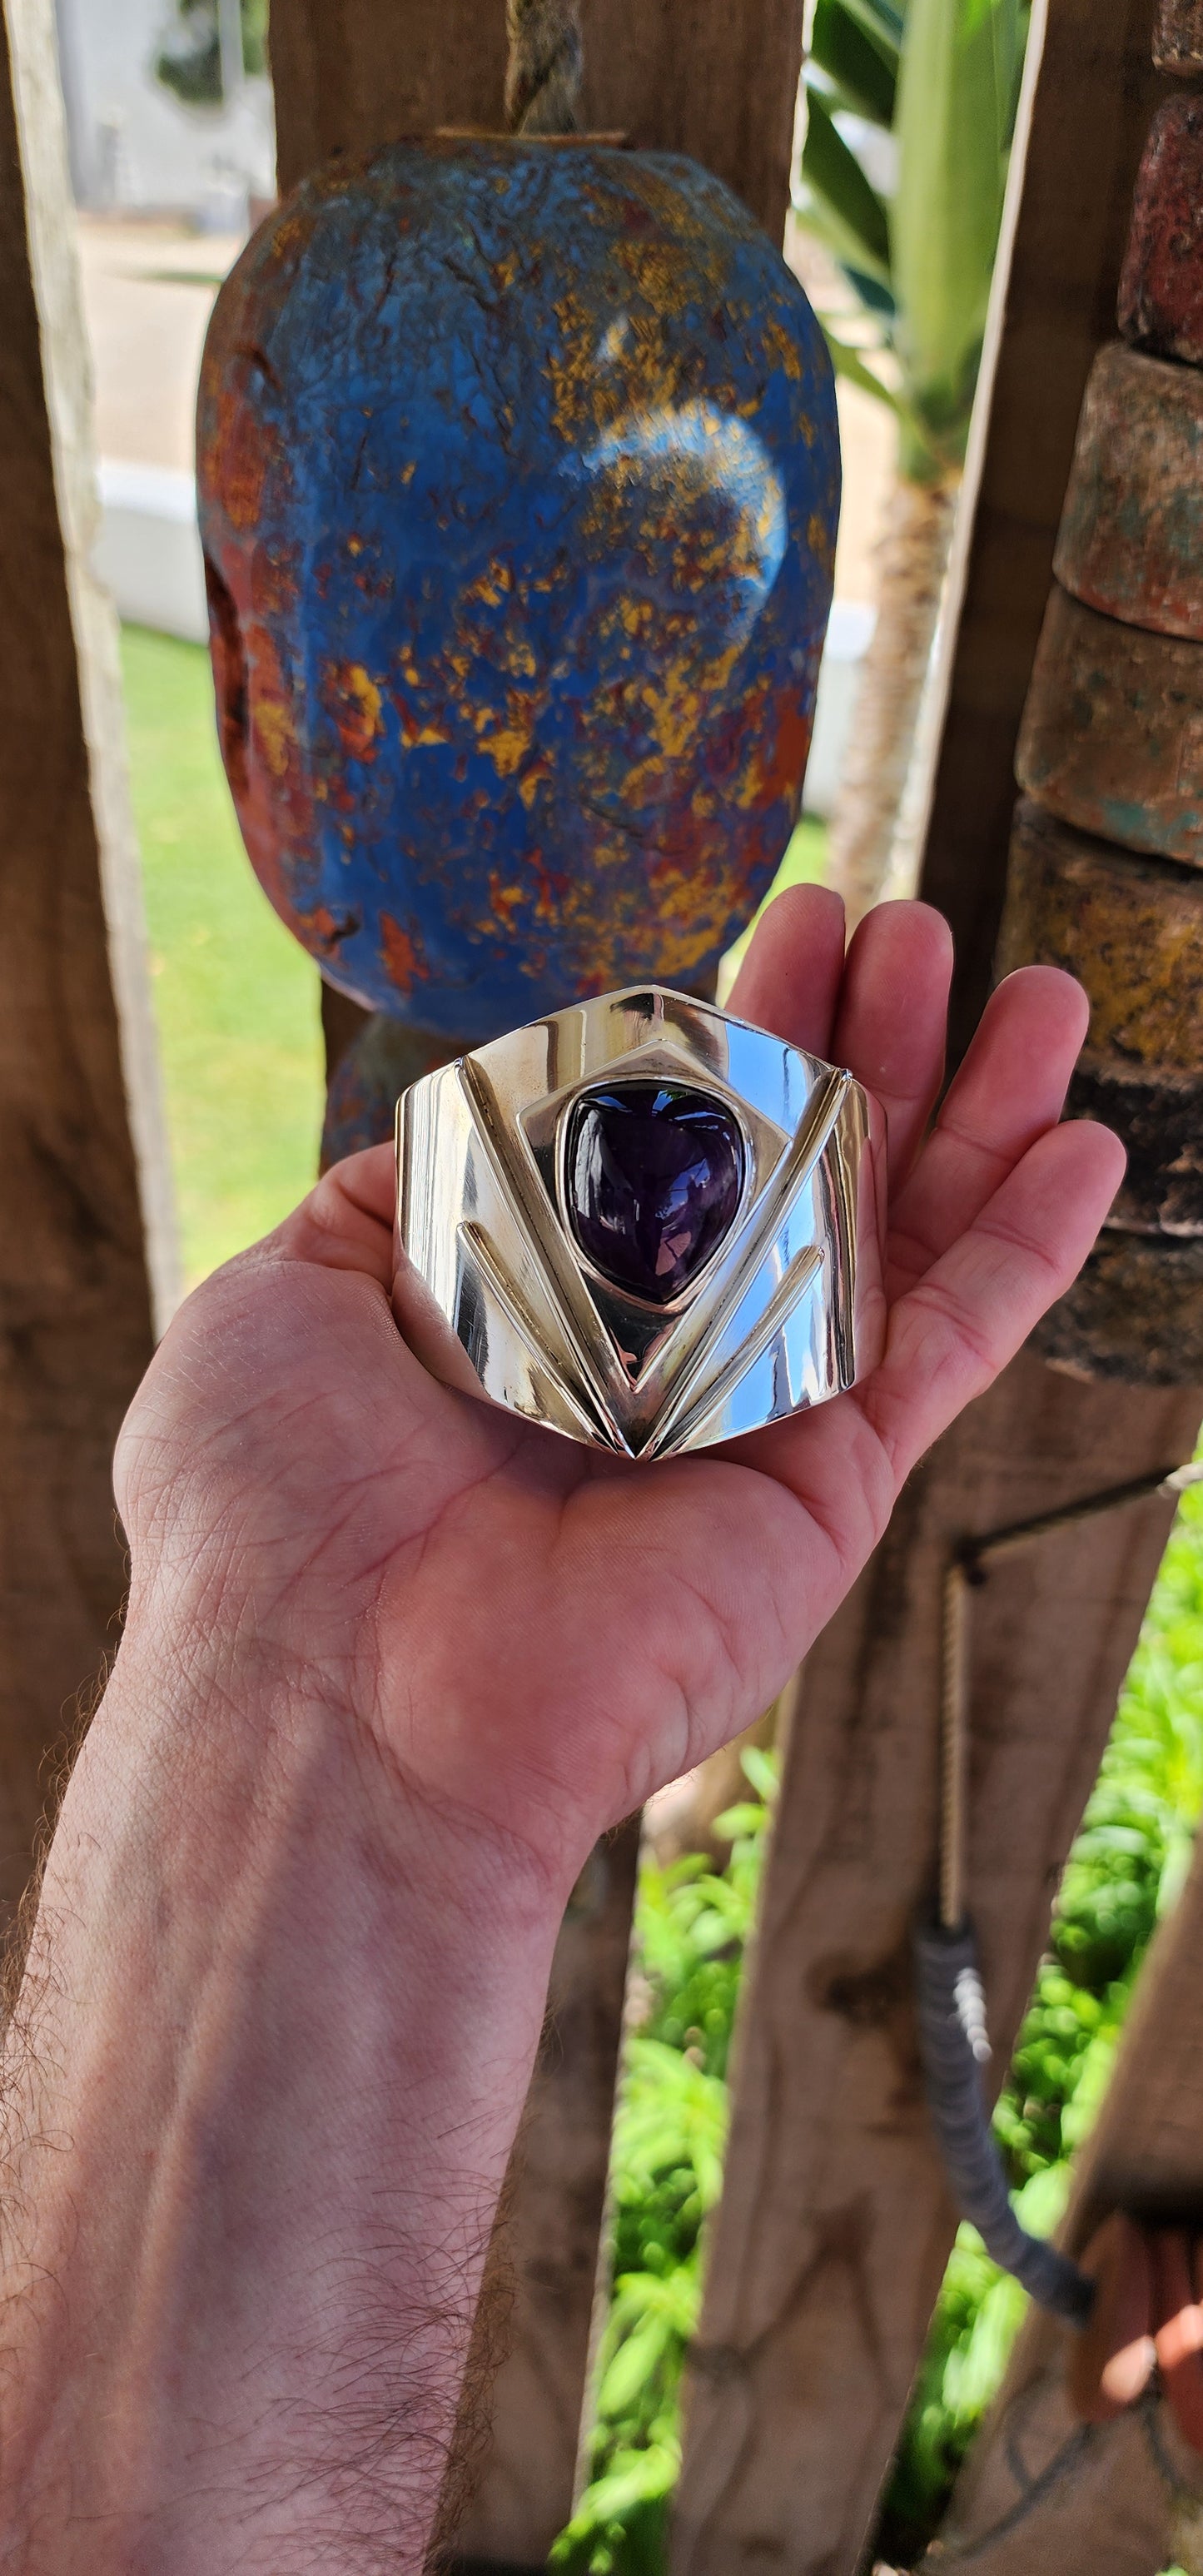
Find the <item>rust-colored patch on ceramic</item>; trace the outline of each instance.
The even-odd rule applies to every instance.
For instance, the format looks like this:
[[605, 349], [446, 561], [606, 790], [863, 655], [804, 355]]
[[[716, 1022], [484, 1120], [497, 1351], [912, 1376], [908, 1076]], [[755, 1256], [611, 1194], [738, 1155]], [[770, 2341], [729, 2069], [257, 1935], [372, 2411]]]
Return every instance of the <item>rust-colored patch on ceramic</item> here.
[[407, 1000], [416, 981], [425, 981], [429, 974], [429, 968], [413, 935], [385, 910], [379, 914], [380, 952], [387, 980], [400, 997]]
[[362, 663], [342, 662], [328, 665], [322, 694], [334, 720], [342, 750], [348, 758], [366, 761], [374, 757], [382, 731], [382, 691]]

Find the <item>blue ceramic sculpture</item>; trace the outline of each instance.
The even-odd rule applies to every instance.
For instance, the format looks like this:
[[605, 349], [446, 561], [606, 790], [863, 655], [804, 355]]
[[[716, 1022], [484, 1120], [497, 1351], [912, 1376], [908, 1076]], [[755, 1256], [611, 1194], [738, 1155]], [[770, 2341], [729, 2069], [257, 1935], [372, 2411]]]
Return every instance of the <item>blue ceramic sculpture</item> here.
[[571, 997], [643, 976], [700, 987], [771, 881], [797, 814], [831, 583], [840, 486], [830, 362], [804, 293], [760, 227], [722, 184], [687, 160], [594, 146], [433, 140], [334, 163], [296, 189], [256, 234], [218, 297], [203, 360], [198, 473], [224, 758], [253, 864], [278, 910], [340, 989], [433, 1035], [480, 1041]]

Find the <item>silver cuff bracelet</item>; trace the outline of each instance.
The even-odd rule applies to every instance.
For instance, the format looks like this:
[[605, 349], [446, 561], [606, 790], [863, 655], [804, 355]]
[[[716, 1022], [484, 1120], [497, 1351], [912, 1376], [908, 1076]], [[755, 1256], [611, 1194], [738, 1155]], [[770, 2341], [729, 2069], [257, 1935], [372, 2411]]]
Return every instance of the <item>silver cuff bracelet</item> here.
[[573, 1005], [485, 1045], [412, 1085], [398, 1104], [398, 1263], [407, 1255], [428, 1296], [405, 1274], [405, 1337], [433, 1373], [570, 1437], [625, 1457], [662, 1458], [755, 1430], [842, 1392], [878, 1364], [883, 1338], [884, 1115], [853, 1077], [701, 1001], [648, 984]]

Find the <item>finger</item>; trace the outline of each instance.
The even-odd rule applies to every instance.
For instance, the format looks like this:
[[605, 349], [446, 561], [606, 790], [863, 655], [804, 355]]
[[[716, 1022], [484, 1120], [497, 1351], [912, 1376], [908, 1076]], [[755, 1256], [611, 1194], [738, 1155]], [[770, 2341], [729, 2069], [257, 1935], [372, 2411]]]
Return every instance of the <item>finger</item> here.
[[1033, 966], [1010, 975], [990, 998], [975, 1037], [942, 1105], [936, 1127], [891, 1214], [888, 1289], [892, 1298], [914, 1283], [972, 1221], [1028, 1148], [1061, 1115], [1069, 1080], [1086, 1031], [1089, 1007], [1079, 984], [1053, 967]]
[[891, 902], [878, 905], [860, 924], [850, 945], [833, 1040], [834, 1059], [850, 1068], [879, 1101], [887, 1116], [890, 1189], [894, 1193], [905, 1182], [919, 1149], [943, 1079], [948, 996], [953, 964], [953, 943], [947, 923], [934, 908], [914, 902]]
[[967, 1403], [984, 1391], [1019, 1348], [1037, 1322], [1076, 1277], [1120, 1184], [1125, 1164], [1123, 1148], [1110, 1130], [1087, 1121], [1048, 1129], [1016, 1164], [968, 1228], [891, 1311], [884, 1362], [854, 1395], [891, 1457], [895, 1478], [900, 1480]]
[[811, 1053], [827, 1057], [844, 961], [845, 925], [842, 899], [830, 890], [815, 886], [789, 887], [772, 901], [762, 916], [731, 993], [728, 1007], [738, 1016]]
[[268, 1240], [288, 1258], [364, 1272], [388, 1288], [393, 1272], [393, 1220], [396, 1194], [395, 1155], [390, 1142], [355, 1153], [331, 1167], [305, 1199]]

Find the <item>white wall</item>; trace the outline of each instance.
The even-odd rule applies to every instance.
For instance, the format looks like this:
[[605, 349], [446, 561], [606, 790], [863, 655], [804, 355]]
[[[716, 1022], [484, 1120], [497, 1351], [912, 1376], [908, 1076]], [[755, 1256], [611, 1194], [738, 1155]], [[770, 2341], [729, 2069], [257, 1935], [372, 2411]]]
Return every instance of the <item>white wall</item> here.
[[154, 78], [153, 63], [172, 22], [171, 0], [55, 0], [62, 74], [71, 145], [73, 179], [79, 203], [92, 207], [159, 208], [191, 212], [219, 228], [238, 228], [231, 206], [249, 190], [266, 197], [274, 192], [274, 145], [270, 91], [266, 78], [249, 79], [230, 109], [189, 108]]

